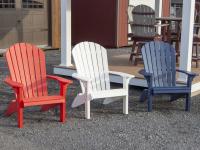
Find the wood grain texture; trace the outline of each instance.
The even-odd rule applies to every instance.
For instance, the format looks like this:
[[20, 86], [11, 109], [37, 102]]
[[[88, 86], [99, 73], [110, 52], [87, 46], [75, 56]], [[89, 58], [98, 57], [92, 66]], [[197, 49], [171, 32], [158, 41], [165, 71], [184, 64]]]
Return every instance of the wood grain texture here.
[[155, 26], [154, 26], [156, 21], [155, 18], [155, 12], [151, 7], [144, 5], [139, 5], [135, 7], [134, 8], [132, 12], [133, 22], [132, 21], [131, 26], [132, 34], [137, 37], [154, 37], [155, 35]]
[[52, 12], [51, 17], [52, 15], [52, 47], [55, 48], [60, 48], [61, 44], [60, 46], [61, 38], [60, 40], [61, 36], [61, 13], [60, 0], [51, 0]]

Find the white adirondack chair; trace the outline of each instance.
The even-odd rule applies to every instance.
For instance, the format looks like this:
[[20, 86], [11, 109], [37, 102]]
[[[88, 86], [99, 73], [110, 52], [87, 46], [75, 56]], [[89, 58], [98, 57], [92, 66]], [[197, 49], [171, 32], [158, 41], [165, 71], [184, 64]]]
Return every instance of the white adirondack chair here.
[[[117, 100], [112, 98], [117, 97], [123, 97], [123, 112], [124, 114], [128, 114], [128, 96], [129, 82], [131, 78], [135, 78], [133, 77], [135, 76], [119, 72], [113, 72], [108, 69], [107, 53], [106, 49], [98, 44], [91, 42], [81, 42], [74, 47], [72, 52], [76, 67], [77, 71], [77, 73], [73, 74], [73, 77], [79, 80], [81, 84], [82, 89], [82, 93], [78, 94], [74, 101], [73, 102], [72, 107], [76, 107], [85, 103], [85, 115], [86, 119], [90, 119], [90, 101], [95, 99], [106, 98], [104, 101], [104, 105]], [[120, 76], [123, 78], [123, 88], [119, 89], [110, 89], [110, 85], [109, 74], [112, 74]]]

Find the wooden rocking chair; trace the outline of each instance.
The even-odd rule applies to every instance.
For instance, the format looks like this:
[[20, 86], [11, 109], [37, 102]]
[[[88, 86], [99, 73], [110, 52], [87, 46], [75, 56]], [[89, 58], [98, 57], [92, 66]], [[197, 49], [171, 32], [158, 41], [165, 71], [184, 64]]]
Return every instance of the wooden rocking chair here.
[[[8, 116], [16, 112], [17, 112], [18, 123], [18, 127], [21, 128], [23, 127], [23, 108], [31, 106], [42, 105], [42, 110], [47, 110], [55, 106], [60, 105], [60, 121], [65, 123], [66, 102], [65, 97], [66, 99], [66, 92], [68, 85], [72, 83], [72, 81], [59, 77], [50, 75], [46, 75], [46, 71], [45, 56], [44, 52], [40, 49], [33, 45], [25, 43], [19, 43], [10, 47], [7, 51], [5, 55], [7, 61], [10, 74], [5, 80], [6, 83], [11, 86], [14, 90], [16, 95], [16, 99], [11, 102], [5, 114]], [[52, 96], [48, 96], [47, 85], [47, 78], [59, 81], [60, 87], [60, 94]]]

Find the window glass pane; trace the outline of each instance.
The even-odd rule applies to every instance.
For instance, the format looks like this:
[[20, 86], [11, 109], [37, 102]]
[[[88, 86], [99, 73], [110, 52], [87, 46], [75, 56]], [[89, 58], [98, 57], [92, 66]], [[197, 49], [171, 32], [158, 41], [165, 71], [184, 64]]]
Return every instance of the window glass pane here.
[[22, 3], [23, 8], [34, 8], [32, 9], [36, 8], [36, 9], [40, 8], [44, 8], [44, 0], [23, 0]]
[[0, 8], [15, 8], [15, 0], [0, 0]]

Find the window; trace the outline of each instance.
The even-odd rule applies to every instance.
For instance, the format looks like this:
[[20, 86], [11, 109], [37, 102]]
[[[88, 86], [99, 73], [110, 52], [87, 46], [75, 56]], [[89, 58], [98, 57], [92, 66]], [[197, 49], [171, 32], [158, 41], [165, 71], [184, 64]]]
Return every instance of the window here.
[[23, 8], [44, 8], [44, 0], [23, 0], [22, 2]]
[[0, 9], [3, 8], [15, 8], [15, 0], [0, 0]]

